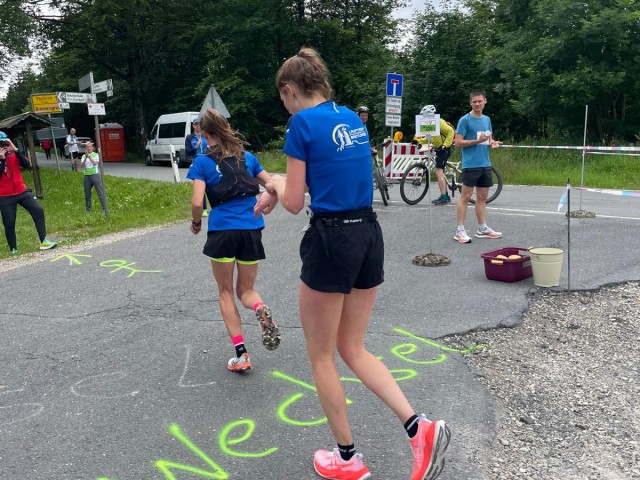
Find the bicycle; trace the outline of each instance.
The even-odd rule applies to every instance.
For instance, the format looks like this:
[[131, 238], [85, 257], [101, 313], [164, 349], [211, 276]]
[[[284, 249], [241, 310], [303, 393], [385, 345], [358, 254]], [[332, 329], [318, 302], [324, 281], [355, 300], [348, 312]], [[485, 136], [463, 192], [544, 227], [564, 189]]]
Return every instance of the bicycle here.
[[[389, 188], [391, 185], [386, 176], [383, 165], [382, 161], [377, 155], [377, 153], [372, 152], [372, 165], [373, 171], [374, 191], [376, 188], [380, 192], [384, 205], [388, 207], [388, 201], [390, 198], [389, 192]], [[378, 148], [380, 148], [381, 144]]]
[[[400, 193], [403, 200], [410, 205], [414, 205], [420, 202], [426, 195], [429, 188], [430, 180], [429, 173], [431, 173], [435, 179], [435, 152], [432, 148], [425, 156], [425, 160], [409, 165], [403, 174], [400, 181]], [[461, 173], [461, 161], [455, 162], [448, 160], [445, 166], [444, 173], [448, 189], [451, 191], [451, 197], [454, 197], [456, 191], [461, 192], [462, 188]], [[489, 203], [495, 200], [501, 192], [503, 185], [502, 175], [495, 166], [491, 166], [492, 172], [493, 186], [489, 188], [489, 194], [486, 203]], [[475, 200], [472, 195], [469, 203], [476, 204]]]

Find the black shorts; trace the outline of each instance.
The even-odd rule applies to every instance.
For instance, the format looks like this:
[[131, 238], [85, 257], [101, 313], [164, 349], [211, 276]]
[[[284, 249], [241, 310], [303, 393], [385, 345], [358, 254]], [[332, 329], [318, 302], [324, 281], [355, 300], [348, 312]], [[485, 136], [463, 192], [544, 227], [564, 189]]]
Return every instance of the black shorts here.
[[461, 180], [464, 186], [471, 187], [475, 187], [488, 188], [493, 186], [492, 173], [491, 167], [482, 167], [480, 168], [471, 168], [462, 170]]
[[350, 293], [352, 288], [367, 289], [380, 285], [384, 280], [384, 243], [381, 229], [371, 209], [348, 212], [337, 212], [326, 214], [315, 215], [301, 242], [300, 251], [302, 262], [301, 280], [313, 290], [330, 293]]
[[207, 234], [207, 240], [202, 253], [211, 258], [220, 261], [231, 261], [235, 260], [247, 262], [254, 262], [265, 258], [265, 253], [261, 238], [262, 229], [257, 229], [253, 230], [235, 230], [209, 231]]
[[82, 155], [80, 152], [70, 152], [71, 154], [71, 158], [76, 159], [80, 159]]
[[451, 149], [449, 148], [445, 148], [440, 150], [436, 150], [436, 168], [440, 169], [444, 169], [447, 161], [449, 158], [451, 154]]

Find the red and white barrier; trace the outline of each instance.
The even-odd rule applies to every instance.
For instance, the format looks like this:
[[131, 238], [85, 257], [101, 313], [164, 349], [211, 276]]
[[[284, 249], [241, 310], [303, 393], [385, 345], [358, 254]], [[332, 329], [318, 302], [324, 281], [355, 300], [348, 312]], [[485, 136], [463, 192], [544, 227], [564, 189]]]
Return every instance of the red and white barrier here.
[[389, 141], [384, 144], [383, 155], [384, 153], [384, 165], [386, 176], [392, 179], [400, 179], [403, 173], [410, 164], [423, 160], [423, 156], [419, 151], [421, 146], [408, 143], [397, 143]]

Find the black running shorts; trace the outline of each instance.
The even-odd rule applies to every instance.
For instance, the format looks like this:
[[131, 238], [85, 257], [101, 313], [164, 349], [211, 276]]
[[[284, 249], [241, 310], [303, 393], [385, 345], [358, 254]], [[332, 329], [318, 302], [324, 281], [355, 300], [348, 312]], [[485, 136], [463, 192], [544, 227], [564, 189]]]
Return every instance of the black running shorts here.
[[329, 226], [317, 221], [313, 221], [303, 237], [300, 247], [300, 254], [302, 262], [301, 280], [313, 290], [330, 293], [350, 293], [352, 288], [367, 289], [380, 285], [384, 280], [384, 244], [382, 232], [377, 220], [373, 219], [365, 223], [348, 223], [336, 226]]
[[451, 149], [449, 148], [444, 148], [441, 150], [437, 150], [435, 151], [436, 155], [436, 168], [438, 168], [444, 170], [447, 161], [451, 154]]
[[471, 187], [475, 187], [488, 188], [493, 186], [492, 173], [491, 167], [483, 167], [479, 168], [475, 168], [463, 169], [462, 174], [462, 182], [464, 186]]
[[207, 240], [202, 252], [207, 256], [213, 259], [229, 259], [234, 258], [241, 261], [255, 261], [265, 259], [265, 253], [261, 238], [262, 234], [261, 228], [253, 230], [235, 230], [209, 231], [207, 234]]

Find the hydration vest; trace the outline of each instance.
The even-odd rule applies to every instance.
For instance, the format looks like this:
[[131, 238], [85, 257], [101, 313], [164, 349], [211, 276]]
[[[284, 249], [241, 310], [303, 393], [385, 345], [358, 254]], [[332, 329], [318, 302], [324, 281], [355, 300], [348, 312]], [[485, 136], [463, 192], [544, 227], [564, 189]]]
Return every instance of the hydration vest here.
[[210, 154], [206, 155], [217, 164], [221, 179], [217, 184], [206, 186], [206, 193], [209, 203], [213, 207], [236, 198], [247, 197], [255, 197], [259, 192], [259, 182], [252, 176], [248, 172], [244, 158], [240, 159], [233, 157], [218, 158]]

